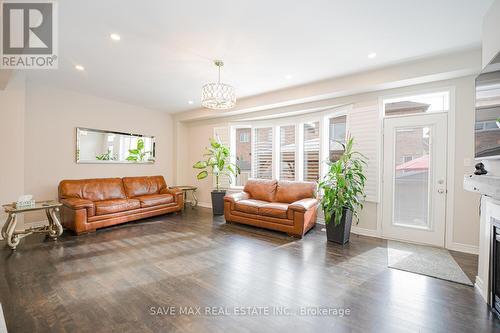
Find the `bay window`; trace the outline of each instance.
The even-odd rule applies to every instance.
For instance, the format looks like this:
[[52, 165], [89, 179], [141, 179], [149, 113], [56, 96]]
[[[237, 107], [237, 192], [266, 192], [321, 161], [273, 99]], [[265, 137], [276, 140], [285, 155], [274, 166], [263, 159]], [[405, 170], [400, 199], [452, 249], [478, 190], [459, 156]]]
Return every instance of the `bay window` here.
[[232, 186], [243, 188], [249, 178], [272, 179], [292, 181], [296, 180], [305, 181], [317, 181], [326, 169], [322, 163], [329, 161], [335, 162], [343, 151], [342, 143], [345, 143], [347, 128], [347, 112], [339, 109], [328, 109], [323, 112], [304, 116], [269, 120], [257, 120], [251, 123], [236, 123], [231, 126], [231, 143], [232, 161], [237, 164], [241, 171]]

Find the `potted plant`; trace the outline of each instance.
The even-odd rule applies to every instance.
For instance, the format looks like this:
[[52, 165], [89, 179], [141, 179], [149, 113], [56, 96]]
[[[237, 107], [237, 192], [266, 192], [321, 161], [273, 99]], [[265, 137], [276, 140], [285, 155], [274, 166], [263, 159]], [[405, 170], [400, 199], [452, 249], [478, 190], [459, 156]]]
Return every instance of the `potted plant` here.
[[346, 144], [342, 144], [344, 151], [337, 162], [328, 163], [328, 171], [318, 184], [318, 188], [323, 192], [320, 201], [321, 206], [324, 213], [327, 233], [327, 240], [341, 244], [347, 243], [349, 239], [353, 216], [359, 223], [358, 211], [363, 208], [363, 201], [365, 197], [364, 189], [366, 178], [363, 173], [363, 169], [366, 165], [366, 158], [360, 153], [353, 150], [353, 138], [348, 136]]
[[230, 152], [229, 148], [218, 140], [211, 138], [210, 141], [210, 147], [207, 147], [204, 155], [205, 159], [197, 162], [193, 165], [193, 168], [203, 170], [198, 173], [197, 177], [198, 181], [207, 178], [210, 172], [215, 178], [216, 188], [211, 192], [212, 206], [214, 215], [220, 215], [224, 214], [224, 198], [226, 191], [220, 189], [220, 179], [224, 176], [228, 177], [229, 182], [232, 183], [232, 175], [236, 176], [240, 174], [240, 168], [235, 164], [230, 162]]

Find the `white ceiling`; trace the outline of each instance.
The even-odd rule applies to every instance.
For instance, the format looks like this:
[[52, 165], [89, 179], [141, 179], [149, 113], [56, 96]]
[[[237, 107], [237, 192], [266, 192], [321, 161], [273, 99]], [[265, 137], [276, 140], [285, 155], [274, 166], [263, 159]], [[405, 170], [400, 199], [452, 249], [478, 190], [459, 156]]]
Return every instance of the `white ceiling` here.
[[[283, 0], [263, 1], [211, 0], [144, 1], [132, 0], [59, 0], [59, 70], [29, 71], [29, 81], [79, 91], [173, 113], [200, 107], [200, 91], [203, 84], [216, 79], [216, 71], [211, 60], [220, 58], [226, 61], [221, 80], [235, 86], [239, 98], [419, 58], [480, 46], [482, 18], [493, 0], [319, 0], [299, 1]], [[111, 32], [121, 34], [121, 41], [115, 42], [108, 37]], [[86, 70], [80, 73], [74, 69], [75, 64], [82, 64]], [[377, 57], [371, 60], [366, 56], [371, 52], [377, 52]]]

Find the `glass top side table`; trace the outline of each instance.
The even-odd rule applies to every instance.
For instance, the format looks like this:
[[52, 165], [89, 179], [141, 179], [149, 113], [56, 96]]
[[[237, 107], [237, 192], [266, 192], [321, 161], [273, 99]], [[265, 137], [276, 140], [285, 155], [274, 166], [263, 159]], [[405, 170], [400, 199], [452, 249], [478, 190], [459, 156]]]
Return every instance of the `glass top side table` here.
[[[56, 201], [38, 201], [32, 206], [23, 206], [17, 207], [15, 203], [11, 204], [2, 205], [3, 209], [8, 215], [7, 220], [1, 230], [1, 235], [7, 241], [7, 245], [13, 250], [15, 250], [21, 239], [34, 233], [45, 233], [51, 238], [55, 240], [62, 234], [63, 228], [59, 221], [57, 214], [59, 207], [63, 205]], [[44, 210], [46, 214], [49, 224], [41, 227], [34, 227], [23, 230], [15, 230], [17, 222], [17, 215], [23, 213], [33, 211], [39, 211]]]
[[[184, 205], [185, 207], [188, 203], [190, 204], [192, 208], [196, 207], [198, 203], [198, 201], [195, 191], [196, 193], [197, 188], [196, 186], [186, 185], [178, 185], [174, 186], [169, 186], [169, 188], [177, 188], [183, 191]], [[188, 200], [188, 193], [192, 194], [191, 195], [191, 200]]]

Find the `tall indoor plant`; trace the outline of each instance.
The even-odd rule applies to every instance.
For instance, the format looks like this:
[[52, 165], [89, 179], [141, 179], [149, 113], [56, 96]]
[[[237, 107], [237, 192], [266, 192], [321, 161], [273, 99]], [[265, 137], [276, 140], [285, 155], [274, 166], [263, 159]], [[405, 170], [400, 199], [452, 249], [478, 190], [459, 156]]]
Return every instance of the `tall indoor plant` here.
[[342, 144], [345, 150], [337, 162], [328, 163], [328, 172], [321, 180], [318, 185], [319, 189], [323, 192], [320, 201], [321, 206], [324, 213], [327, 232], [327, 239], [337, 243], [344, 244], [348, 242], [352, 223], [352, 217], [356, 218], [356, 222], [359, 222], [358, 211], [363, 208], [363, 201], [365, 197], [364, 188], [366, 179], [363, 170], [366, 165], [366, 158], [360, 153], [353, 150], [353, 145], [354, 141], [352, 137], [348, 137], [346, 143]]
[[204, 155], [205, 159], [197, 162], [192, 167], [203, 171], [198, 172], [197, 179], [200, 180], [207, 178], [210, 172], [215, 178], [215, 182], [216, 188], [211, 192], [213, 213], [215, 215], [222, 215], [224, 212], [224, 203], [223, 199], [226, 193], [225, 189], [220, 189], [220, 183], [221, 177], [227, 177], [230, 184], [232, 180], [232, 176], [236, 176], [240, 174], [240, 168], [235, 164], [230, 162], [230, 152], [229, 148], [218, 140], [211, 137], [210, 142], [210, 146], [206, 148], [206, 152]]

